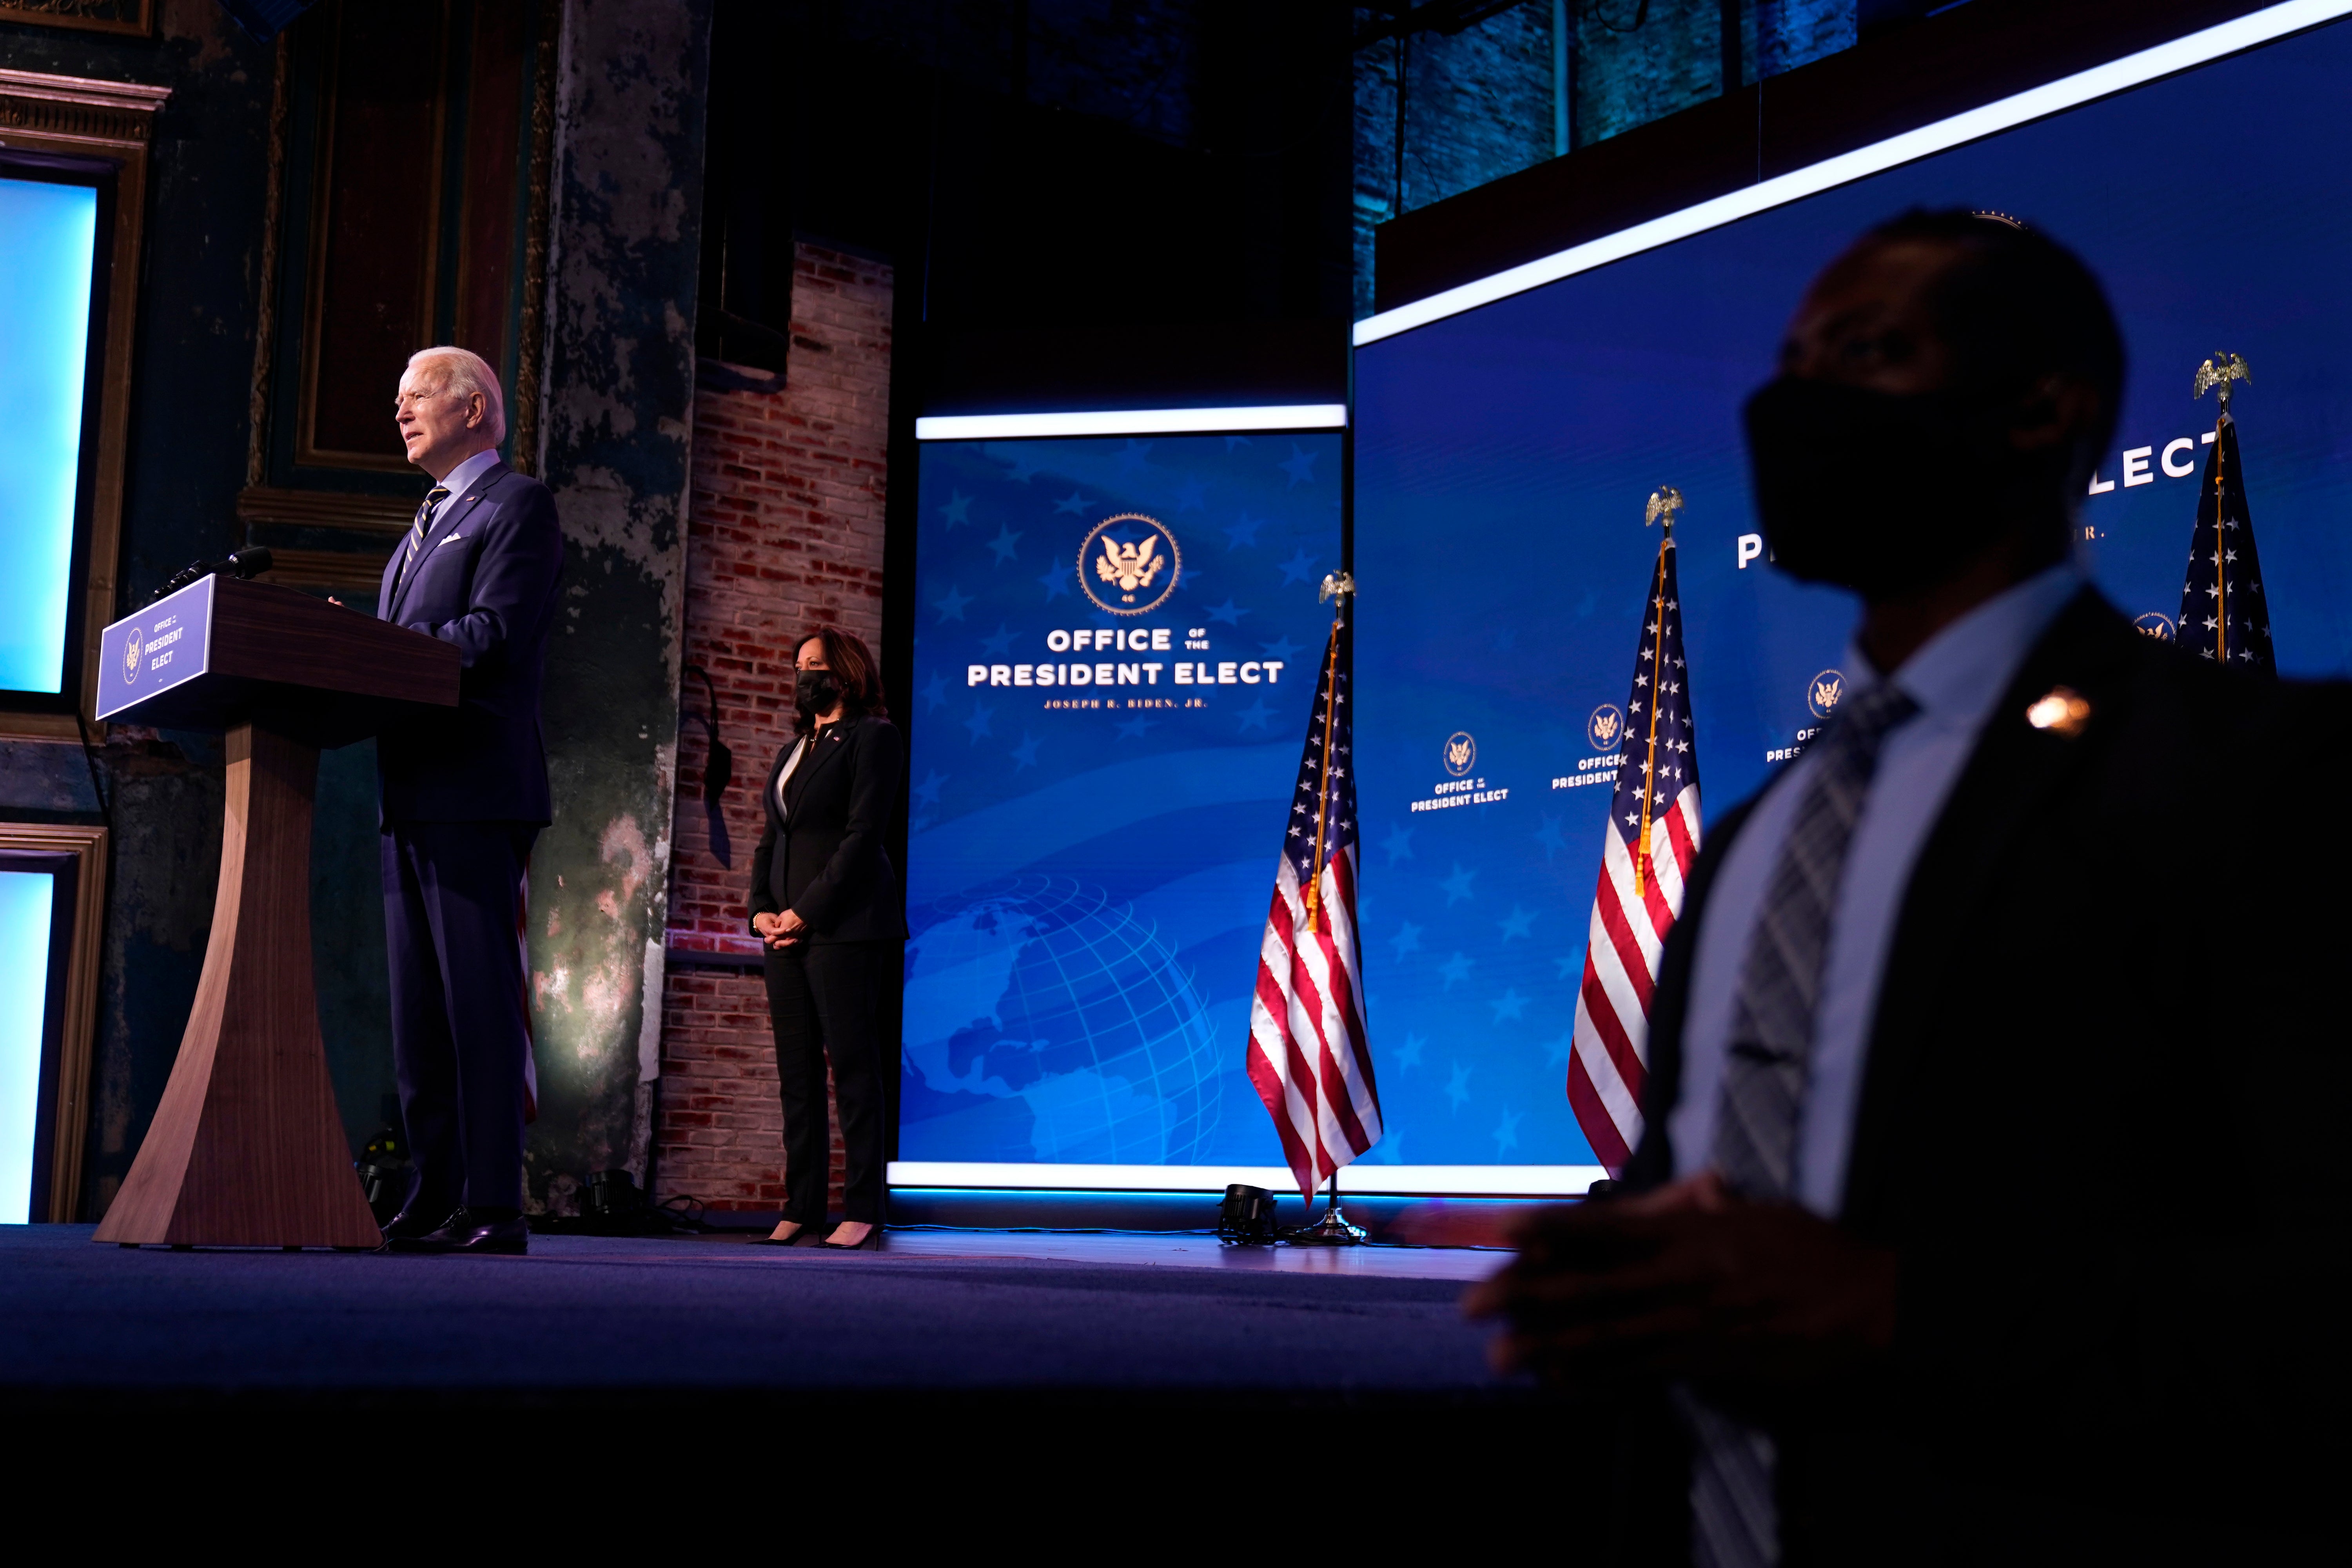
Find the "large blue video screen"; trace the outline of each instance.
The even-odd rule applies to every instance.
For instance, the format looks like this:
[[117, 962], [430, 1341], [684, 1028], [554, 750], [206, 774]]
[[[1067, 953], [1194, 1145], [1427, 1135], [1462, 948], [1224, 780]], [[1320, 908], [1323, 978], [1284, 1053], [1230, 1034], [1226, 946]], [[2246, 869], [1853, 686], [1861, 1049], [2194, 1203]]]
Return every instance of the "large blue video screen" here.
[[90, 186], [0, 177], [0, 691], [59, 694], [65, 679], [94, 257], [99, 194]]
[[1340, 563], [1341, 442], [1336, 432], [927, 442], [921, 450], [908, 879], [909, 906], [899, 1152], [903, 1162], [1280, 1167], [1280, 1144], [1244, 1074], [1250, 996], [1330, 612], [1318, 602], [1320, 581]]
[[[1356, 570], [1367, 1000], [1383, 1105], [1411, 1162], [1591, 1162], [1563, 1088], [1610, 790], [1580, 787], [1614, 748], [1592, 739], [1595, 710], [1626, 703], [1659, 531], [1643, 526], [1644, 499], [1664, 483], [1685, 495], [1678, 562], [1703, 805], [1710, 820], [1752, 793], [1820, 721], [1819, 689], [1840, 670], [1854, 610], [1845, 595], [1792, 584], [1760, 559], [1738, 420], [1742, 400], [1771, 374], [1782, 327], [1811, 277], [1862, 230], [1916, 205], [2011, 213], [2075, 248], [2104, 279], [2127, 334], [2131, 369], [2118, 436], [2083, 510], [2082, 563], [2116, 604], [2160, 633], [2179, 613], [2214, 399], [2190, 400], [2192, 372], [2217, 349], [2243, 354], [2254, 376], [2234, 403], [2281, 672], [2318, 677], [2352, 670], [2352, 124], [2340, 107], [2352, 74], [2352, 26], [2339, 24], [2234, 56], [1376, 342], [1357, 353]], [[1442, 752], [1459, 735], [1473, 738], [1485, 803], [1456, 810], [1413, 812], [1451, 773]]]

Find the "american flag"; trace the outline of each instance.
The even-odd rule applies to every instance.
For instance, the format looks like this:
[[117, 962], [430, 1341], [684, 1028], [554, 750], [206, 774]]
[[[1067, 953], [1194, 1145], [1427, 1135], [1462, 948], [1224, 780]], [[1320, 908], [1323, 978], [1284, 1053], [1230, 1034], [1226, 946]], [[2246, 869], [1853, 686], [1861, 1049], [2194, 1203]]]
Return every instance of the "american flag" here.
[[2243, 483], [2234, 418], [2225, 413], [2218, 423], [2202, 479], [2197, 523], [2193, 531], [2177, 634], [2179, 645], [2239, 668], [2274, 678], [2275, 665], [2267, 607]]
[[1697, 853], [1700, 836], [1699, 789], [1672, 532], [1660, 544], [1630, 695], [1619, 730], [1622, 751], [1589, 930], [1588, 948], [1573, 1030], [1567, 1093], [1580, 1127], [1602, 1164], [1613, 1174], [1622, 1170], [1640, 1139], [1650, 1009], [1663, 945], [1682, 908], [1685, 875]]
[[1381, 1134], [1381, 1118], [1366, 1033], [1356, 914], [1358, 838], [1348, 697], [1351, 647], [1344, 614], [1334, 625], [1322, 666], [1264, 939], [1252, 1009], [1247, 1073], [1273, 1118], [1287, 1163], [1309, 1202], [1325, 1178], [1368, 1152]]

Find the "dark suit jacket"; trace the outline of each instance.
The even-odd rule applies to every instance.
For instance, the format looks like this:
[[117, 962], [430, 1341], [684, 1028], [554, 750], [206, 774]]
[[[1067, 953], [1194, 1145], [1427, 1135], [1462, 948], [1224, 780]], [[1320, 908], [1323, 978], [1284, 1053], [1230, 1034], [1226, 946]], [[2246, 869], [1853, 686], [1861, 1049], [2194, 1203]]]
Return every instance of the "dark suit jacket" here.
[[866, 717], [845, 721], [827, 730], [786, 786], [790, 821], [779, 812], [775, 782], [793, 749], [785, 746], [770, 770], [762, 794], [766, 826], [753, 858], [749, 908], [753, 915], [793, 910], [809, 924], [811, 942], [900, 941], [907, 937], [902, 887], [883, 840], [904, 778], [904, 745], [898, 731], [887, 719]]
[[[2344, 1121], [2352, 1096], [2352, 1039], [2343, 981], [2352, 843], [2339, 794], [2352, 766], [2352, 687], [2260, 685], [2141, 635], [2095, 592], [2085, 590], [2042, 637], [1996, 707], [1916, 861], [1885, 963], [1856, 1118], [1841, 1223], [1902, 1258], [1896, 1370], [1885, 1383], [1779, 1411], [1782, 1507], [1791, 1561], [1914, 1561], [1950, 1531], [2070, 1509], [2152, 1516], [2201, 1505], [2278, 1519], [2336, 1493], [2314, 1465], [2341, 1456], [2347, 1377], [2336, 1291], [2352, 1238]], [[1715, 875], [1748, 814], [1743, 805], [1711, 832], [1664, 958], [1651, 1037], [1645, 1135], [1627, 1173], [1637, 1186], [1666, 1181], [1694, 948]], [[2088, 723], [2073, 738], [2026, 722], [2028, 705], [2061, 684], [2090, 702]]]
[[385, 821], [509, 821], [545, 825], [551, 817], [541, 715], [542, 667], [554, 612], [563, 544], [552, 497], [545, 486], [497, 462], [445, 507], [411, 567], [394, 587], [406, 543], [404, 536], [385, 572], [379, 597], [380, 617], [453, 643], [462, 654], [461, 696], [457, 709], [420, 715], [386, 729], [378, 738], [381, 815]]

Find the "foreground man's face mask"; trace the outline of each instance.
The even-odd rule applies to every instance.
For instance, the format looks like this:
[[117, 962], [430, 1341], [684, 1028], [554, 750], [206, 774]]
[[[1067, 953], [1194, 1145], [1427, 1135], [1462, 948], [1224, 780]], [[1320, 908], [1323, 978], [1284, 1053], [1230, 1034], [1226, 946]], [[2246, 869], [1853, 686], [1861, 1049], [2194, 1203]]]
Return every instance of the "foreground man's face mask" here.
[[1842, 585], [1873, 600], [1933, 585], [1977, 556], [2016, 521], [2011, 509], [2036, 489], [2042, 462], [2022, 457], [2009, 443], [2002, 414], [1943, 391], [1895, 394], [1835, 382], [1783, 375], [1753, 395], [1743, 410], [1752, 477], [1762, 531], [1778, 569], [1802, 581]]

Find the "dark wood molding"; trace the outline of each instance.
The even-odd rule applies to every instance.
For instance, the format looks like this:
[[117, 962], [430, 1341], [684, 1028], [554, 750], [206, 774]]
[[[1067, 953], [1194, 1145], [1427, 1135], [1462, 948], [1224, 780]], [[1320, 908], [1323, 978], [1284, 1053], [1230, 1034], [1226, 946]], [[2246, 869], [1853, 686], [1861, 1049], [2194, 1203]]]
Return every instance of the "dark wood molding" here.
[[[7, 149], [104, 161], [114, 168], [110, 253], [108, 258], [102, 361], [85, 369], [99, 379], [99, 415], [89, 513], [90, 535], [84, 592], [80, 708], [86, 714], [95, 704], [100, 669], [99, 637], [113, 616], [119, 568], [128, 431], [138, 311], [147, 183], [155, 115], [172, 95], [170, 88], [0, 69], [0, 128]], [[71, 714], [0, 712], [0, 734], [78, 740], [79, 725]]]
[[262, 580], [277, 584], [306, 590], [349, 590], [363, 592], [373, 598], [380, 587], [383, 569], [390, 560], [391, 549], [350, 552], [272, 548], [273, 565]]
[[237, 495], [236, 516], [246, 525], [263, 522], [344, 529], [373, 534], [397, 534], [411, 526], [423, 490], [414, 500], [341, 491], [298, 489], [251, 484]]
[[527, 175], [527, 224], [516, 377], [509, 405], [514, 426], [511, 466], [527, 476], [537, 477], [541, 464], [539, 445], [543, 367], [551, 172], [560, 36], [565, 8], [562, 0], [541, 0], [534, 36], [530, 159]]
[[0, 0], [0, 22], [140, 37], [152, 37], [155, 31], [159, 10], [158, 0]]
[[2269, 0], [1976, 0], [1938, 16], [1400, 216], [1375, 229], [1375, 308], [1383, 311], [1879, 141], [2263, 7]]
[[88, 1089], [98, 1007], [98, 984], [102, 954], [109, 830], [100, 826], [0, 822], [0, 849], [74, 857], [75, 898], [58, 1078], [49, 1113], [53, 1117], [48, 1191], [47, 1222], [68, 1224], [78, 1218], [89, 1113]]
[[260, 486], [267, 476], [266, 455], [273, 356], [277, 349], [277, 317], [281, 257], [281, 231], [290, 106], [289, 100], [290, 48], [287, 35], [281, 32], [274, 46], [272, 100], [268, 133], [254, 363], [249, 394], [249, 437], [246, 482], [248, 489]]

